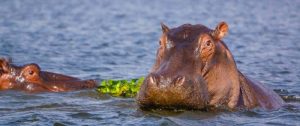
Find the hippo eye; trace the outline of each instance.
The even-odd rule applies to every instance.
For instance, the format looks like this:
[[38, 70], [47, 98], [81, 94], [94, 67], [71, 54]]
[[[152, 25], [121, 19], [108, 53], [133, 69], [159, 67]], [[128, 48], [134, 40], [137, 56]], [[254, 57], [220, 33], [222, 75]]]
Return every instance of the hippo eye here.
[[34, 71], [29, 71], [29, 75], [33, 75], [34, 73]]
[[206, 41], [206, 46], [211, 46], [212, 42], [211, 44], [211, 40], [207, 40], [209, 41]]

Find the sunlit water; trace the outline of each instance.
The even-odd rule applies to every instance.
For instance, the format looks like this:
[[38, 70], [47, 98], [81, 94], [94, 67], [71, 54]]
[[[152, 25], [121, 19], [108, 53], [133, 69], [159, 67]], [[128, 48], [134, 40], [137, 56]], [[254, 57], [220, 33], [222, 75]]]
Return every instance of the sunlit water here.
[[28, 94], [14, 91], [0, 91], [0, 125], [142, 125], [263, 125], [300, 125], [300, 78], [300, 24], [300, 2], [296, 0], [280, 1], [269, 1], [257, 0], [245, 1], [241, 3], [233, 1], [221, 1], [207, 0], [199, 2], [191, 0], [174, 0], [170, 1], [154, 0], [135, 1], [115, 0], [98, 1], [86, 0], [53, 0], [49, 1], [33, 0], [0, 0], [0, 55], [12, 57], [14, 62], [19, 65], [27, 63], [38, 63], [43, 70], [51, 71], [71, 75], [85, 79], [127, 79], [145, 76], [154, 62], [158, 39], [161, 33], [160, 26], [161, 21], [171, 27], [175, 27], [185, 23], [201, 23], [213, 29], [219, 21], [226, 21], [230, 27], [230, 33], [224, 40], [234, 55], [240, 70], [247, 75], [266, 84], [270, 88], [280, 90], [283, 95], [293, 97], [289, 101], [289, 105], [272, 112], [257, 109], [250, 111], [222, 112], [181, 111], [173, 112], [160, 110], [146, 111], [139, 110], [133, 98], [114, 98], [99, 94], [93, 90], [59, 93]]

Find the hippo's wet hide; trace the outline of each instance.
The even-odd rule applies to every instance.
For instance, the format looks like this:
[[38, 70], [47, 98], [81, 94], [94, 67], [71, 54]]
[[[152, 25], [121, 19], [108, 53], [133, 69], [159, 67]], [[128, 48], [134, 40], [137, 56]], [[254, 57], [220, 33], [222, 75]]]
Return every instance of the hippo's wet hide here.
[[41, 71], [41, 69], [38, 65], [33, 63], [31, 64], [27, 64], [22, 66], [18, 66], [11, 63], [11, 61], [4, 58], [0, 59], [0, 89], [3, 90], [13, 89], [14, 90], [20, 90], [28, 92], [46, 92], [44, 91], [56, 92], [67, 91], [96, 88], [96, 81], [94, 80], [81, 80], [78, 78], [66, 75], [50, 72], [45, 71]]

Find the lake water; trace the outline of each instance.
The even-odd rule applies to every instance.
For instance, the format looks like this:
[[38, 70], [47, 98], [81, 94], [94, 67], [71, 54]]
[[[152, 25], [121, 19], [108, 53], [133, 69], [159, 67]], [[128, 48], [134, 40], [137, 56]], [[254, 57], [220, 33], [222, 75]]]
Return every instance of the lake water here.
[[279, 1], [271, 0], [255, 0], [238, 2], [229, 0], [225, 1], [205, 0], [201, 1], [187, 0], [172, 0], [168, 1], [156, 0], [98, 0], [48, 0], [0, 0], [0, 56], [7, 56], [12, 57], [15, 64], [36, 63], [44, 70], [72, 75], [84, 79], [127, 79], [140, 77], [146, 75], [154, 62], [156, 50], [158, 46], [158, 38], [161, 34], [160, 21], [171, 27], [175, 27], [185, 23], [195, 24], [200, 23], [213, 28], [221, 21], [226, 21], [230, 28], [230, 33], [224, 40], [232, 52], [240, 70], [247, 75], [267, 85], [271, 88], [279, 90], [280, 94], [291, 97], [285, 100], [290, 104], [276, 111], [266, 111], [258, 109], [247, 111], [228, 112], [174, 111], [155, 110], [151, 111], [143, 111], [138, 108], [133, 98], [115, 98], [99, 94], [93, 90], [58, 93], [27, 94], [22, 92], [10, 91], [0, 91], [0, 125], [54, 125], [58, 126], [65, 125], [182, 125], [294, 125], [300, 125], [300, 22], [300, 0]]

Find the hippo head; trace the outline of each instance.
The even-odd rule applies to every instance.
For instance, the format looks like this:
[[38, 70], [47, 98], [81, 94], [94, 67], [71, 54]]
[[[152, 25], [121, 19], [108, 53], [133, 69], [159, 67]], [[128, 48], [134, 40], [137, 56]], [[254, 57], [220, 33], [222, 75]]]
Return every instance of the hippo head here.
[[[227, 67], [235, 67], [235, 63], [231, 54], [221, 39], [228, 33], [228, 25], [224, 22], [220, 22], [214, 30], [212, 30], [200, 24], [195, 25], [187, 24], [182, 25], [176, 28], [169, 29], [166, 25], [162, 24], [162, 34], [159, 43], [159, 49], [157, 50], [156, 61], [150, 72], [145, 79], [144, 83], [142, 85], [137, 98], [138, 105], [142, 108], [155, 108], [157, 107], [171, 109], [175, 108], [194, 109], [202, 109], [209, 105], [214, 96], [214, 90], [211, 83], [219, 83], [214, 80], [220, 80], [216, 74], [223, 72], [225, 74], [225, 71], [220, 70], [216, 72], [212, 69], [218, 69], [218, 64], [223, 64]], [[222, 88], [224, 87], [218, 89], [225, 89], [230, 87]], [[230, 72], [226, 74], [231, 74]]]
[[81, 80], [77, 78], [51, 72], [41, 71], [41, 69], [37, 64], [31, 63], [33, 64], [28, 64], [21, 66], [17, 66], [13, 64], [11, 64], [11, 60], [6, 59], [4, 58], [0, 58], [0, 90], [9, 90], [7, 89], [23, 90], [29, 92], [37, 92], [48, 91], [57, 92], [75, 90], [81, 89], [92, 88], [96, 87], [96, 82], [93, 80]]

